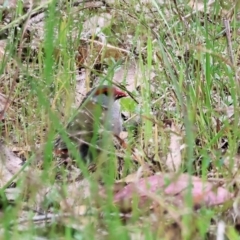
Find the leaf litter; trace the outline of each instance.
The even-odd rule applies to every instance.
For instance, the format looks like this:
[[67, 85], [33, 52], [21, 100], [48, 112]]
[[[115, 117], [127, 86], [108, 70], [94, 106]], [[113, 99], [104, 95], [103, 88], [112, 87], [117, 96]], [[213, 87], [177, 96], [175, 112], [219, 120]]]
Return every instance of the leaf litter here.
[[[141, 213], [145, 219], [154, 222], [150, 217], [152, 213], [155, 218], [163, 217], [165, 219], [166, 212], [169, 213], [168, 217], [172, 218], [175, 222], [179, 224], [181, 215], [186, 210], [188, 206], [185, 201], [186, 197], [189, 192], [193, 201], [193, 206], [194, 210], [206, 207], [210, 207], [218, 205], [225, 205], [227, 202], [232, 201], [235, 195], [231, 190], [232, 186], [224, 185], [219, 185], [205, 179], [188, 174], [179, 172], [184, 161], [181, 150], [187, 147], [181, 143], [183, 133], [179, 126], [172, 124], [170, 134], [167, 154], [162, 150], [160, 156], [165, 159], [168, 173], [151, 171], [155, 164], [149, 163], [145, 163], [147, 154], [144, 153], [145, 148], [139, 145], [140, 151], [134, 151], [137, 158], [131, 161], [142, 159], [137, 162], [141, 165], [137, 171], [128, 175], [121, 180], [115, 183], [115, 189], [113, 192], [114, 205], [118, 206], [123, 218], [127, 216], [126, 211], [130, 219], [133, 212], [135, 196], [137, 196], [140, 210], [144, 205], [147, 209]], [[83, 222], [74, 221], [82, 226], [81, 230], [90, 223], [95, 222], [88, 214], [89, 209], [100, 211], [97, 213], [103, 213], [102, 208], [98, 202], [98, 193], [103, 199], [107, 197], [106, 190], [103, 186], [99, 185], [96, 193], [92, 195], [90, 184], [87, 180], [71, 182], [65, 179], [67, 191], [63, 190], [62, 183], [56, 183], [50, 186], [42, 183], [42, 171], [38, 169], [36, 171], [31, 165], [23, 171], [21, 177], [14, 179], [22, 167], [23, 161], [12, 152], [29, 151], [29, 148], [25, 146], [18, 148], [8, 147], [4, 144], [1, 144], [1, 186], [5, 186], [11, 179], [18, 180], [24, 179], [25, 186], [24, 191], [24, 201], [29, 209], [38, 211], [39, 216], [31, 218], [35, 222], [40, 221], [44, 222], [47, 219], [52, 219], [52, 224], [56, 220], [59, 224], [68, 225], [65, 220], [69, 217], [69, 213], [77, 217], [85, 215], [87, 216]], [[113, 74], [113, 82], [117, 84], [124, 84], [129, 91], [137, 91], [139, 86], [143, 88], [140, 80], [144, 77], [141, 69], [132, 58], [131, 52], [120, 47], [105, 43], [106, 38], [102, 32], [102, 28], [108, 28], [113, 20], [111, 13], [102, 13], [87, 19], [84, 23], [85, 36], [90, 33], [101, 36], [103, 41], [95, 40], [84, 40], [84, 44], [81, 44], [77, 50], [80, 55], [76, 55], [76, 65], [90, 66], [92, 68], [98, 63], [102, 63], [102, 59], [107, 62], [106, 59], [117, 61], [123, 59], [125, 63]], [[88, 78], [93, 76], [86, 74], [86, 69], [80, 72], [76, 71], [75, 104], [77, 107], [90, 87]], [[34, 27], [38, 32], [39, 39], [35, 36], [30, 43], [34, 49], [38, 49], [44, 36], [43, 14], [39, 14], [38, 18], [33, 18], [29, 24], [29, 32], [35, 32]], [[13, 201], [23, 194], [21, 187], [17, 187], [15, 192], [10, 190], [15, 188], [6, 188], [7, 199]], [[47, 199], [55, 199], [60, 205], [60, 211], [56, 214], [50, 209], [51, 201], [44, 209], [43, 202]], [[157, 98], [155, 103], [168, 108], [170, 104], [165, 102], [165, 98]], [[0, 107], [5, 106], [6, 102], [6, 95], [4, 91], [0, 96]], [[226, 116], [229, 118], [233, 116], [231, 107], [228, 107]], [[171, 208], [173, 206], [185, 210], [174, 213]], [[0, 55], [1, 59], [5, 54], [4, 47], [0, 49]], [[152, 81], [157, 74], [153, 71], [149, 80]], [[89, 208], [88, 199], [92, 199], [92, 206]], [[168, 229], [175, 224], [169, 226], [165, 230], [168, 235]], [[28, 221], [29, 219], [23, 217], [22, 221]], [[157, 124], [159, 119], [152, 121]], [[199, 11], [195, 4], [193, 8]], [[155, 89], [152, 83], [152, 93]], [[177, 236], [182, 235], [180, 230]], [[96, 85], [97, 80], [91, 84]], [[48, 212], [49, 216], [42, 213]], [[118, 183], [124, 183], [124, 185], [118, 185]], [[137, 236], [133, 234], [133, 239]]]

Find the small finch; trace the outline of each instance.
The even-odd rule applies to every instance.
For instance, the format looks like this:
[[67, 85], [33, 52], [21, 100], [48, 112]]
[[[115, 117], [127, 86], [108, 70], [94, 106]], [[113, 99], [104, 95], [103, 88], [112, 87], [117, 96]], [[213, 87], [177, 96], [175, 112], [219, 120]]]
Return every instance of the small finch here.
[[[79, 152], [81, 159], [85, 162], [93, 162], [98, 156], [101, 152], [101, 147], [102, 149], [107, 145], [107, 141], [111, 141], [108, 134], [115, 135], [119, 140], [119, 135], [122, 130], [122, 122], [120, 105], [118, 101], [119, 99], [128, 96], [124, 92], [114, 87], [103, 85], [95, 88], [88, 92], [85, 98], [84, 98], [72, 120], [69, 123], [66, 128], [66, 132], [70, 140], [77, 148]], [[54, 149], [55, 154], [64, 158], [68, 157], [69, 153], [66, 144], [60, 136], [55, 140]]]

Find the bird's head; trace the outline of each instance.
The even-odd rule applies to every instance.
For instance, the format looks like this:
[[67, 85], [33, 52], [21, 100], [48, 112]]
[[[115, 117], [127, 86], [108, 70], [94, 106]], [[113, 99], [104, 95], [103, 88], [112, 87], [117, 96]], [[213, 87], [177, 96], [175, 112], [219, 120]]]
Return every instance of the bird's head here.
[[108, 106], [115, 101], [127, 96], [127, 94], [119, 89], [113, 86], [102, 85], [102, 86], [97, 87], [92, 89], [89, 93], [88, 95], [91, 99], [100, 104], [107, 107]]
[[119, 99], [127, 96], [127, 94], [119, 89], [113, 86], [102, 85], [102, 86], [97, 87], [91, 90], [93, 91], [90, 92], [93, 92], [93, 96], [98, 97], [96, 96], [104, 95], [108, 97], [115, 99], [113, 100], [117, 100]]

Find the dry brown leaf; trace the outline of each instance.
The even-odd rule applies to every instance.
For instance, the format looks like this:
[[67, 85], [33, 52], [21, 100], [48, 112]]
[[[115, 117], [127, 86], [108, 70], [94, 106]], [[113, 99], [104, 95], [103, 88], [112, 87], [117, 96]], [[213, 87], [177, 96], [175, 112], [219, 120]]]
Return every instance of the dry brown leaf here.
[[18, 173], [22, 166], [22, 160], [19, 158], [10, 150], [2, 143], [0, 141], [0, 185], [1, 187], [5, 184], [17, 173]]
[[179, 131], [176, 125], [173, 123], [171, 127], [170, 139], [169, 152], [167, 156], [166, 163], [166, 165], [170, 171], [177, 171], [180, 169], [182, 161], [181, 154], [181, 138], [178, 133], [179, 133]]
[[0, 5], [4, 7], [5, 8], [12, 8], [17, 6], [17, 2], [19, 1], [16, 0], [0, 0]]
[[5, 48], [7, 44], [7, 40], [0, 40], [0, 62], [3, 57], [5, 53]]
[[[29, 5], [31, 5], [33, 4], [34, 7], [40, 6], [39, 5], [47, 2], [47, 0], [22, 0], [23, 6], [25, 8], [29, 8]], [[16, 8], [18, 5], [17, 6], [18, 0], [0, 0], [0, 5], [4, 7], [5, 8]]]
[[[152, 2], [152, 0], [141, 0], [138, 2], [142, 5], [140, 6], [145, 5], [153, 4], [153, 0]], [[105, 0], [105, 1], [108, 5], [112, 5], [116, 4], [116, 0]], [[161, 5], [162, 4], [166, 4], [165, 0], [155, 0], [154, 3], [155, 2]]]
[[90, 185], [87, 179], [84, 179], [84, 180], [76, 182], [69, 184], [68, 185], [67, 191], [67, 195], [65, 199], [63, 199], [60, 203], [62, 209], [66, 211], [68, 211], [74, 207], [80, 210], [82, 205], [82, 201], [90, 196]]
[[37, 14], [37, 15], [30, 19], [29, 18], [28, 27], [28, 31], [32, 33], [30, 34], [34, 34], [34, 38], [32, 39], [30, 44], [29, 45], [32, 51], [35, 50], [39, 49], [39, 48], [41, 44], [44, 39], [45, 28], [44, 27], [44, 20], [45, 14], [43, 13], [39, 14]]
[[1, 113], [4, 109], [7, 102], [7, 97], [3, 94], [0, 93], [0, 111]]
[[159, 173], [159, 174], [151, 176], [147, 178], [142, 178], [137, 182], [131, 183], [126, 186], [121, 190], [114, 196], [114, 200], [116, 204], [124, 202], [131, 202], [134, 196], [139, 196], [139, 202], [142, 206], [150, 200], [150, 202], [158, 202], [164, 205], [166, 204], [166, 197], [173, 204], [177, 206], [182, 206], [186, 204], [185, 200], [184, 202], [185, 197], [189, 190], [191, 191], [194, 207], [198, 208], [202, 206], [213, 206], [222, 204], [232, 199], [234, 195], [225, 188], [221, 186], [216, 185], [210, 182], [203, 181], [201, 178], [196, 177], [186, 174], [182, 174], [178, 176], [171, 174], [167, 174]]
[[[204, 1], [191, 0], [188, 4], [188, 7], [189, 5], [192, 9], [196, 11], [202, 12], [206, 11], [204, 9]], [[211, 0], [207, 2], [207, 6], [211, 6], [215, 1], [216, 0]]]
[[138, 170], [135, 172], [126, 176], [126, 177], [115, 182], [118, 183], [122, 183], [120, 182], [128, 183], [135, 182], [139, 181], [140, 178], [147, 177], [153, 175], [153, 173], [150, 167], [146, 162], [144, 165], [140, 166]]
[[234, 115], [234, 106], [228, 106], [227, 108], [226, 106], [225, 112], [226, 110], [226, 114], [229, 119], [233, 117]]
[[82, 4], [80, 5], [85, 7], [83, 8], [98, 8], [104, 6], [104, 3], [102, 1], [98, 1], [94, 0], [95, 1], [91, 1], [79, 0], [81, 1], [77, 0], [79, 1], [74, 1], [74, 2], [76, 6], [76, 3]]
[[[124, 64], [114, 73], [113, 82], [120, 83], [126, 85], [126, 87], [130, 92], [134, 90], [139, 86], [141, 86], [142, 82], [142, 78], [147, 77], [143, 75], [147, 73], [146, 72], [142, 72], [141, 68], [137, 66], [136, 62], [134, 61], [126, 61], [126, 63]], [[154, 70], [152, 70], [149, 75], [148, 79], [151, 83], [155, 76]], [[151, 88], [153, 91], [156, 90], [152, 85]]]
[[111, 23], [112, 18], [113, 18], [112, 14], [107, 13], [103, 13], [98, 15], [96, 15], [90, 18], [86, 21], [84, 22], [83, 27], [83, 32], [87, 32], [89, 34], [94, 35], [99, 33], [101, 28], [105, 28], [109, 26]]
[[119, 70], [115, 72], [113, 79], [113, 82], [120, 83], [126, 83], [126, 88], [130, 91], [131, 91], [135, 90], [140, 83], [137, 79], [141, 79], [141, 73], [138, 69], [136, 63], [132, 61], [133, 62], [128, 62], [122, 66]]
[[5, 191], [6, 197], [8, 201], [14, 201], [20, 196], [21, 192], [19, 188], [7, 188]]
[[13, 153], [17, 155], [15, 156], [17, 156], [21, 158], [22, 156], [27, 157], [31, 151], [31, 147], [27, 145], [22, 147], [13, 146], [10, 148]]
[[[151, 0], [141, 0], [139, 1], [143, 4], [150, 4], [154, 2]], [[157, 0], [155, 1], [159, 4], [165, 4], [165, 1], [163, 0]]]
[[86, 87], [86, 75], [87, 77], [86, 71], [81, 70], [83, 71], [80, 74], [76, 73], [76, 80], [75, 97], [75, 106], [78, 107], [82, 101], [88, 90]]

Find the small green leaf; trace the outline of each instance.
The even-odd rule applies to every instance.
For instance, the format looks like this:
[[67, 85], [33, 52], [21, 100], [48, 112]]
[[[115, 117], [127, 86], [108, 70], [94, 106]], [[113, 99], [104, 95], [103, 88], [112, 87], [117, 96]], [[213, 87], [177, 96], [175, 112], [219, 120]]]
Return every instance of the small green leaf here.
[[138, 105], [137, 104], [133, 99], [129, 98], [125, 98], [121, 100], [121, 106], [123, 111], [135, 112]]

